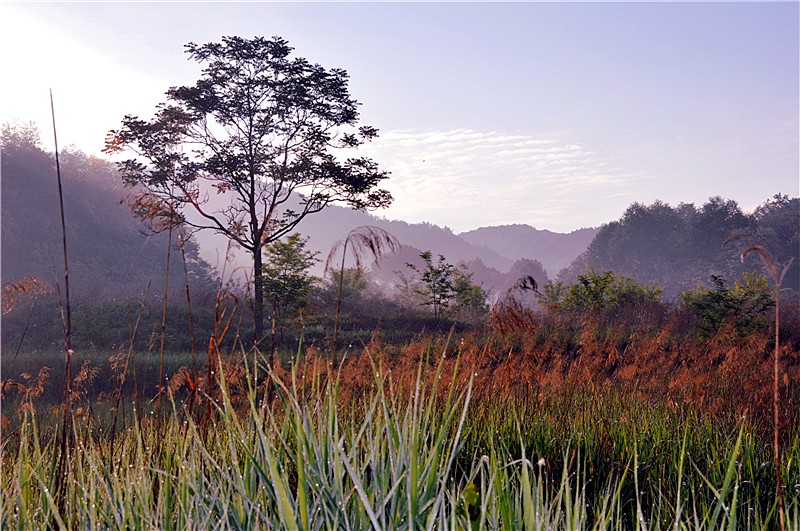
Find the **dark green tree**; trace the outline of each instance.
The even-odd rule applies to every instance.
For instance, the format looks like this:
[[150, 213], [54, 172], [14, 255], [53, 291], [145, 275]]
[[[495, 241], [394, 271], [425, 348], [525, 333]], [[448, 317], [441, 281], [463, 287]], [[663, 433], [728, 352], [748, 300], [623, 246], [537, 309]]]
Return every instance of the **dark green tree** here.
[[[303, 217], [318, 212], [333, 202], [342, 202], [360, 210], [387, 206], [392, 200], [390, 193], [376, 187], [388, 176], [369, 157], [347, 157], [356, 148], [377, 136], [376, 128], [359, 125], [358, 102], [349, 95], [347, 72], [340, 69], [326, 69], [305, 59], [289, 57], [293, 50], [284, 39], [224, 37], [221, 42], [199, 45], [192, 43], [185, 45], [190, 58], [204, 65], [203, 73], [195, 85], [169, 88], [166, 102], [159, 105], [151, 121], [125, 115], [121, 128], [108, 134], [106, 152], [133, 151], [135, 156], [119, 164], [125, 184], [132, 187], [142, 187], [181, 208], [182, 222], [197, 230], [210, 230], [221, 233], [244, 248], [253, 258], [255, 343], [263, 338], [264, 297], [262, 253], [264, 246], [292, 233]], [[223, 196], [212, 201], [211, 193]]]
[[700, 337], [706, 338], [714, 334], [727, 322], [732, 323], [740, 335], [744, 336], [756, 329], [766, 327], [768, 323], [767, 312], [774, 305], [767, 277], [756, 275], [746, 272], [743, 282], [735, 281], [732, 288], [727, 287], [724, 279], [716, 275], [711, 276], [713, 288], [702, 287], [686, 291], [681, 294], [682, 303], [687, 306], [697, 318]]
[[459, 318], [469, 321], [478, 321], [486, 317], [489, 313], [489, 309], [487, 303], [487, 295], [484, 289], [473, 282], [472, 274], [463, 267], [458, 267], [453, 270], [452, 286], [453, 290], [453, 314]]
[[624, 308], [633, 308], [649, 303], [660, 303], [661, 291], [656, 284], [646, 285], [638, 284], [628, 277], [609, 271], [598, 273], [591, 269], [579, 276], [577, 282], [567, 288], [561, 281], [551, 282], [544, 286], [543, 293], [540, 298], [542, 304], [550, 313], [561, 313], [570, 312], [574, 313], [595, 312], [614, 312]]
[[[338, 268], [332, 268], [327, 271], [326, 276], [325, 283], [320, 291], [320, 296], [325, 305], [329, 305], [335, 308], [340, 306], [354, 306], [361, 302], [365, 295], [369, 284], [367, 273], [364, 269], [356, 267], [346, 267], [343, 271]], [[341, 283], [341, 295], [339, 292]]]
[[275, 241], [265, 247], [265, 256], [263, 268], [263, 287], [265, 300], [270, 301], [272, 305], [272, 327], [273, 337], [277, 327], [281, 326], [285, 318], [307, 306], [309, 302], [309, 296], [317, 279], [309, 273], [309, 269], [320, 260], [315, 257], [318, 253], [306, 249], [307, 238], [303, 238], [300, 233], [293, 233], [283, 241]]
[[423, 288], [416, 291], [424, 297], [423, 305], [431, 306], [436, 320], [441, 319], [444, 311], [449, 305], [454, 295], [453, 279], [455, 266], [446, 262], [445, 256], [439, 255], [437, 263], [434, 265], [431, 251], [423, 251], [420, 255], [425, 264], [422, 269], [411, 263], [405, 265], [419, 275]]
[[[486, 292], [472, 281], [472, 275], [465, 264], [461, 264], [457, 267], [447, 262], [444, 256], [438, 255], [438, 260], [434, 265], [432, 251], [425, 251], [419, 254], [424, 263], [423, 268], [407, 262], [407, 267], [416, 273], [418, 279], [413, 289], [416, 294], [422, 296], [422, 305], [430, 306], [437, 320], [441, 319], [447, 311], [451, 317], [473, 321], [488, 316], [487, 296]], [[410, 280], [400, 276], [405, 286], [412, 287]]]

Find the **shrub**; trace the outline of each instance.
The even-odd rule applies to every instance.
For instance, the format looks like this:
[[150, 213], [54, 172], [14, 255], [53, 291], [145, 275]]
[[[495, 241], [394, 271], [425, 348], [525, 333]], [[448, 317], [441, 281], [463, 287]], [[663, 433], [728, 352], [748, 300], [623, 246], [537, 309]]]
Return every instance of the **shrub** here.
[[762, 329], [769, 324], [768, 310], [774, 306], [774, 300], [771, 294], [767, 277], [745, 272], [743, 282], [735, 281], [733, 288], [727, 288], [724, 278], [714, 275], [710, 276], [714, 287], [708, 288], [700, 288], [684, 292], [681, 296], [682, 304], [696, 317], [700, 338], [707, 338], [719, 331], [724, 323], [732, 323], [742, 338], [755, 330]]

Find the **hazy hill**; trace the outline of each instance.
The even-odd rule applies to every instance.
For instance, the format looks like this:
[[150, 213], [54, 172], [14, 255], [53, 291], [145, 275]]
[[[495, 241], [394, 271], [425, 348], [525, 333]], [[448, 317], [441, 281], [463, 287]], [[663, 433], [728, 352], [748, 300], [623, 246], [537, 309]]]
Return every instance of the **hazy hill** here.
[[[588, 269], [617, 271], [641, 282], [657, 282], [669, 297], [708, 281], [712, 273], [732, 282], [746, 271], [764, 272], [755, 255], [742, 266], [735, 248], [722, 248], [722, 242], [732, 234], [750, 233], [748, 241], [767, 244], [781, 264], [796, 258], [783, 286], [798, 290], [800, 278], [797, 267], [800, 242], [800, 199], [777, 195], [750, 214], [742, 212], [735, 201], [712, 198], [704, 205], [681, 204], [674, 208], [659, 201], [651, 205], [632, 204], [619, 219], [596, 229], [580, 229], [565, 235], [524, 225], [486, 227], [459, 234], [429, 223], [411, 224], [335, 206], [304, 219], [296, 229], [309, 237], [309, 248], [319, 251], [323, 262], [333, 244], [359, 225], [373, 225], [385, 229], [400, 241], [405, 251], [387, 259], [376, 274], [386, 284], [426, 249], [455, 265], [464, 262], [481, 285], [494, 296], [501, 296], [520, 276], [532, 275], [541, 286], [549, 277], [571, 282]], [[143, 227], [120, 200], [131, 192], [124, 188], [113, 164], [70, 149], [61, 153], [72, 288], [76, 300], [107, 300], [141, 294], [149, 284], [152, 293], [161, 293], [166, 262], [166, 234], [142, 236]], [[31, 274], [53, 285], [63, 279], [60, 222], [54, 158], [36, 145], [33, 132], [5, 130], [2, 137], [2, 282]], [[200, 258], [201, 254], [220, 267], [227, 241], [206, 232], [197, 234], [200, 247], [192, 241], [186, 248], [192, 280], [205, 289], [216, 285], [211, 268]], [[175, 292], [183, 288], [183, 271], [178, 252], [173, 253], [170, 282]], [[250, 261], [242, 255], [238, 262], [246, 268]], [[314, 272], [321, 275], [321, 263]]]
[[[490, 301], [495, 301], [505, 296], [509, 289], [516, 285], [523, 276], [532, 276], [540, 287], [548, 282], [548, 277], [542, 265], [537, 260], [523, 259], [515, 261], [510, 267], [502, 271], [490, 266], [485, 265], [481, 259], [477, 258], [470, 260], [452, 260], [444, 254], [448, 262], [457, 266], [463, 265], [472, 275], [472, 282], [485, 290]], [[423, 270], [425, 266], [424, 262], [420, 257], [421, 249], [411, 246], [403, 245], [398, 253], [387, 256], [381, 260], [377, 267], [373, 266], [370, 276], [374, 280], [387, 289], [398, 288], [403, 285], [403, 278], [413, 282], [415, 274], [406, 266], [410, 263]], [[433, 251], [434, 262], [438, 261], [438, 253]]]
[[[368, 212], [356, 211], [349, 208], [333, 205], [318, 213], [309, 216], [301, 221], [295, 230], [308, 238], [307, 248], [319, 252], [320, 263], [313, 270], [314, 274], [321, 275], [325, 260], [335, 242], [346, 237], [351, 230], [360, 226], [374, 226], [384, 229], [398, 239], [402, 245], [443, 255], [452, 263], [467, 262], [478, 260], [490, 267], [502, 271], [508, 271], [516, 261], [485, 247], [472, 245], [448, 229], [428, 223], [413, 224], [398, 220], [389, 220], [375, 216]], [[195, 236], [201, 247], [201, 255], [212, 265], [221, 264], [227, 241], [224, 237], [206, 232], [200, 232]], [[248, 271], [251, 266], [251, 259], [242, 250], [233, 250], [235, 267], [241, 267], [243, 272]]]
[[[167, 234], [143, 236], [142, 227], [120, 200], [129, 192], [122, 185], [114, 166], [103, 160], [88, 157], [80, 152], [65, 150], [60, 154], [70, 267], [71, 295], [77, 300], [109, 300], [143, 293], [150, 283], [151, 293], [160, 293], [163, 285], [166, 260]], [[2, 279], [3, 283], [31, 274], [52, 286], [57, 282], [63, 283], [63, 261], [61, 227], [54, 157], [36, 146], [32, 137], [13, 131], [4, 131], [2, 142]], [[211, 269], [198, 257], [196, 244], [190, 242], [186, 249], [190, 277], [200, 286], [211, 285]], [[172, 254], [170, 283], [177, 291], [183, 287], [183, 268], [177, 251]]]
[[474, 246], [447, 229], [428, 223], [412, 224], [397, 220], [388, 220], [374, 216], [368, 213], [355, 211], [343, 207], [333, 206], [318, 214], [304, 219], [298, 227], [299, 231], [310, 237], [309, 246], [319, 251], [324, 259], [334, 242], [346, 236], [350, 230], [363, 225], [370, 225], [380, 227], [394, 236], [404, 245], [444, 255], [451, 262], [467, 261], [479, 259], [488, 266], [501, 270], [509, 270], [514, 260], [488, 248]]
[[566, 234], [537, 229], [528, 225], [519, 224], [493, 227], [485, 227], [458, 234], [462, 239], [475, 246], [483, 246], [511, 259], [515, 260], [526, 259], [535, 259], [541, 262], [550, 277], [554, 277], [561, 269], [570, 265], [575, 258], [585, 251], [598, 232], [599, 228], [583, 228]]

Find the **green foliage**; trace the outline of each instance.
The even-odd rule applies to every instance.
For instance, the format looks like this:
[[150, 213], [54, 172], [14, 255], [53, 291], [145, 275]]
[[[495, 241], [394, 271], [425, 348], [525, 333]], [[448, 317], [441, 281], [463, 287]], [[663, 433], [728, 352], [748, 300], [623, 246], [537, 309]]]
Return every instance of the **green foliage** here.
[[476, 321], [484, 319], [489, 314], [489, 309], [487, 303], [487, 294], [483, 288], [473, 283], [472, 278], [472, 274], [461, 268], [456, 268], [453, 272], [453, 280], [452, 284], [454, 295], [454, 304], [452, 309], [453, 315], [464, 320], [471, 321]]
[[481, 287], [472, 283], [472, 274], [468, 273], [465, 266], [459, 267], [449, 264], [443, 256], [439, 254], [438, 261], [434, 263], [431, 251], [425, 251], [419, 254], [425, 264], [423, 268], [407, 262], [407, 267], [416, 273], [421, 284], [420, 288], [415, 289], [416, 293], [423, 297], [421, 304], [431, 307], [437, 320], [441, 319], [449, 309], [454, 316], [470, 319], [485, 317], [488, 313], [486, 302], [486, 293]]
[[263, 285], [265, 299], [272, 302], [275, 309], [277, 318], [281, 321], [309, 304], [309, 296], [318, 278], [308, 273], [309, 268], [319, 261], [316, 256], [319, 252], [313, 252], [306, 249], [308, 238], [303, 238], [301, 234], [295, 233], [288, 236], [285, 241], [276, 241], [266, 246], [263, 273], [264, 278]]
[[360, 303], [364, 299], [369, 283], [367, 272], [360, 268], [356, 267], [346, 267], [340, 279], [340, 276], [341, 270], [333, 269], [329, 269], [327, 273], [327, 277], [319, 295], [325, 304], [336, 306], [340, 281], [342, 286], [341, 300], [345, 308], [358, 308]]
[[551, 313], [574, 312], [578, 313], [602, 311], [607, 312], [633, 307], [647, 303], [659, 303], [661, 295], [661, 289], [655, 285], [641, 285], [636, 283], [630, 278], [607, 271], [601, 274], [591, 270], [578, 277], [578, 282], [566, 288], [562, 282], [551, 282], [544, 286], [544, 294], [540, 297], [541, 302]]
[[410, 263], [405, 264], [418, 275], [422, 283], [422, 288], [415, 291], [424, 297], [422, 304], [431, 307], [436, 318], [440, 319], [445, 308], [449, 306], [450, 302], [454, 295], [454, 290], [452, 282], [455, 267], [451, 264], [447, 263], [443, 255], [439, 255], [437, 263], [434, 265], [431, 251], [423, 251], [420, 255], [426, 265], [421, 269]]
[[[566, 269], [559, 274], [559, 279], [568, 283], [576, 282], [578, 275], [590, 268], [599, 271], [611, 270], [634, 279], [639, 283], [658, 283], [667, 297], [672, 298], [705, 282], [710, 274], [732, 279], [743, 280], [743, 273], [758, 271], [755, 265], [738, 261], [738, 253], [750, 243], [758, 242], [776, 251], [776, 261], [785, 265], [792, 256], [797, 261], [800, 248], [800, 199], [778, 194], [757, 208], [753, 214], [745, 214], [735, 201], [712, 196], [704, 205], [684, 204], [673, 207], [660, 201], [647, 205], [634, 202], [619, 219], [603, 226], [585, 252]], [[800, 275], [795, 263], [787, 275], [785, 287], [800, 290]], [[749, 235], [739, 241], [740, 248], [722, 247], [733, 235]]]
[[768, 310], [774, 306], [774, 302], [767, 277], [745, 272], [744, 282], [735, 281], [733, 288], [727, 288], [724, 279], [713, 274], [711, 280], [714, 286], [710, 288], [700, 288], [684, 292], [681, 296], [682, 304], [689, 308], [698, 319], [700, 337], [705, 338], [714, 334], [726, 323], [732, 323], [741, 336], [745, 336], [757, 329], [761, 329], [768, 325]]

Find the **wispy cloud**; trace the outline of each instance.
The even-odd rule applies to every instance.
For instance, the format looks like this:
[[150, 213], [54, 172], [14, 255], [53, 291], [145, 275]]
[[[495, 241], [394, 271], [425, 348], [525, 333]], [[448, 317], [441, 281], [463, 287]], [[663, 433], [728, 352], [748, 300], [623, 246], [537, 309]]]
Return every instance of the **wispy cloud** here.
[[467, 230], [481, 226], [509, 223], [528, 223], [544, 228], [567, 229], [596, 224], [615, 217], [621, 210], [615, 200], [611, 217], [603, 209], [603, 200], [624, 196], [626, 188], [643, 176], [624, 169], [620, 161], [558, 135], [530, 136], [458, 129], [447, 131], [426, 131], [402, 130], [385, 132], [365, 150], [393, 175], [387, 184], [396, 201], [384, 214], [389, 217], [447, 225], [457, 231]]

